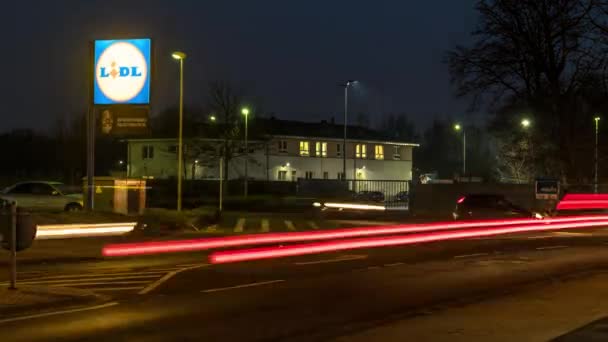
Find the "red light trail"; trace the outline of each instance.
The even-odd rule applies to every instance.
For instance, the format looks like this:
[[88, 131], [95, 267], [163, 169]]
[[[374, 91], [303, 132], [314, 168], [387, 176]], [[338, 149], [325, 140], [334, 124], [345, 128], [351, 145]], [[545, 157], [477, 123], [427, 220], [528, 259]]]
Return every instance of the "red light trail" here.
[[398, 234], [405, 234], [435, 231], [450, 230], [466, 228], [490, 227], [539, 223], [543, 225], [562, 222], [576, 222], [594, 220], [608, 220], [608, 215], [593, 216], [562, 217], [542, 220], [534, 219], [515, 219], [451, 222], [443, 222], [389, 226], [366, 227], [345, 229], [305, 232], [277, 233], [254, 234], [226, 237], [196, 239], [169, 241], [158, 241], [105, 245], [102, 251], [103, 256], [123, 256], [195, 251], [249, 245], [254, 245], [311, 241], [363, 237], [368, 236]]
[[598, 221], [585, 221], [547, 224], [541, 223], [509, 226], [485, 229], [463, 229], [455, 231], [444, 231], [413, 234], [402, 236], [390, 236], [327, 241], [321, 242], [284, 246], [266, 247], [247, 249], [214, 252], [209, 257], [210, 262], [215, 264], [247, 261], [274, 258], [331, 252], [364, 248], [371, 248], [397, 246], [421, 243], [425, 243], [467, 238], [480, 237], [514, 233], [518, 233], [592, 227], [607, 226], [608, 220]]

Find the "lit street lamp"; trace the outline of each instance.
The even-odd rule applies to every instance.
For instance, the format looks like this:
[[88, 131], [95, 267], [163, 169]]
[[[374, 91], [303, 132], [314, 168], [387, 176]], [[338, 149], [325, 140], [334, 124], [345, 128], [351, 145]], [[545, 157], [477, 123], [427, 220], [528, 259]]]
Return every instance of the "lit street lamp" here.
[[180, 67], [179, 94], [179, 121], [178, 144], [178, 161], [177, 184], [177, 211], [181, 211], [182, 207], [182, 180], [183, 158], [183, 64], [186, 54], [182, 52], [177, 51], [172, 53], [173, 58], [179, 61]]
[[531, 124], [530, 120], [526, 118], [524, 118], [523, 120], [522, 118], [521, 124], [523, 128], [528, 128]]
[[216, 117], [213, 115], [212, 114], [209, 118], [211, 122], [215, 122], [216, 121]]
[[[348, 87], [358, 82], [355, 80], [349, 80], [344, 84], [341, 85], [344, 87], [344, 132], [342, 152], [343, 156], [343, 179], [346, 179], [346, 150], [347, 128], [348, 106]], [[353, 157], [356, 158], [356, 156]], [[356, 179], [356, 174], [355, 177]]]
[[599, 128], [599, 124], [600, 118], [601, 117], [597, 116], [594, 118], [595, 124], [595, 164], [594, 185], [594, 193], [598, 194], [598, 148]]
[[249, 155], [248, 144], [248, 117], [250, 112], [248, 108], [244, 107], [241, 111], [242, 115], [246, 116], [245, 117], [245, 173], [244, 192], [244, 196], [247, 197], [248, 195], [248, 159]]
[[454, 125], [454, 130], [458, 132], [461, 131], [462, 131], [463, 137], [463, 178], [466, 174], [466, 133], [464, 129], [461, 125], [457, 123], [457, 124]]

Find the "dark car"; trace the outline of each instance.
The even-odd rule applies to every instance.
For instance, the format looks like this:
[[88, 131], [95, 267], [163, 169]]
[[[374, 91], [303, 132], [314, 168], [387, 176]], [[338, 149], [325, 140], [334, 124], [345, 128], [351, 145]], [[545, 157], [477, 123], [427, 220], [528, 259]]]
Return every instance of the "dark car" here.
[[383, 202], [384, 200], [384, 195], [382, 192], [376, 191], [361, 191], [356, 195], [356, 199], [360, 201], [373, 202]]
[[503, 195], [487, 194], [473, 194], [469, 195], [466, 195], [458, 199], [453, 215], [455, 220], [477, 219], [498, 218], [518, 218], [533, 217], [532, 212], [517, 206], [505, 199]]

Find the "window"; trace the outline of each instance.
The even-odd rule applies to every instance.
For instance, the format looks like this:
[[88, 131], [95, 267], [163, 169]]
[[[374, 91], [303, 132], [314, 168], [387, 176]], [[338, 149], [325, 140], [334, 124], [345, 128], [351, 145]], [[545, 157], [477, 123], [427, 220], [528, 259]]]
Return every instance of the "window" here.
[[37, 195], [43, 195], [50, 196], [57, 192], [54, 188], [47, 184], [41, 183], [32, 183], [31, 187], [32, 193], [32, 194]]
[[313, 179], [314, 173], [313, 171], [306, 171], [305, 174], [305, 178], [308, 179]]
[[310, 155], [309, 146], [309, 142], [307, 141], [300, 141], [300, 155], [303, 156], [308, 156]]
[[325, 171], [324, 173], [323, 171], [323, 179], [329, 179], [329, 172]]
[[398, 160], [400, 159], [400, 153], [399, 146], [393, 146], [394, 151], [393, 155], [393, 159]]
[[327, 157], [327, 143], [325, 142], [316, 142], [315, 148], [317, 157]]
[[149, 145], [145, 145], [143, 146], [142, 147], [142, 159], [153, 159], [154, 157], [154, 146]]
[[297, 172], [296, 170], [292, 170], [291, 173], [291, 177], [292, 181], [296, 181], [297, 179]]
[[342, 180], [346, 179], [345, 178], [345, 176], [343, 172], [338, 172], [337, 177], [337, 179]]
[[362, 159], [366, 158], [366, 145], [364, 144], [357, 144], [356, 147], [356, 158], [362, 158]]
[[336, 152], [337, 156], [341, 156], [341, 144], [338, 143], [337, 146], [337, 151], [336, 149], [337, 153]]
[[11, 194], [31, 194], [33, 193], [32, 189], [33, 183], [23, 183], [17, 185], [11, 189], [8, 193]]
[[279, 152], [287, 152], [287, 141], [283, 140], [279, 140], [281, 141], [278, 141], [278, 146]]
[[177, 153], [178, 151], [178, 146], [176, 145], [170, 145], [168, 148], [168, 152], [171, 153]]
[[278, 180], [283, 181], [287, 180], [287, 171], [278, 171]]
[[384, 150], [383, 145], [375, 145], [375, 159], [378, 160], [383, 160], [384, 158]]

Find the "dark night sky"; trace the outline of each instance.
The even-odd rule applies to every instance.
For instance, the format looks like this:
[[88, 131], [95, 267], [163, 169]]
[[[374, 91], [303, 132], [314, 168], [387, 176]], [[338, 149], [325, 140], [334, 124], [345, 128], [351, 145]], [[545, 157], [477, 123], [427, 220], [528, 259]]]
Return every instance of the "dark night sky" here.
[[470, 42], [469, 33], [475, 25], [474, 0], [415, 1], [411, 0], [345, 1], [281, 1], [131, 0], [85, 0], [31, 1], [24, 0], [3, 6], [3, 19], [0, 24], [4, 46], [0, 59], [1, 69], [2, 118], [0, 131], [19, 127], [50, 128], [58, 115], [81, 115], [86, 106], [88, 49], [87, 41], [100, 38], [151, 37], [155, 46], [156, 68], [153, 86], [153, 113], [177, 102], [177, 65], [170, 57], [170, 51], [179, 49], [186, 52], [186, 104], [204, 103], [209, 80], [230, 80], [248, 94], [262, 100], [264, 111], [276, 113], [279, 118], [313, 120], [328, 119], [334, 115], [339, 122], [342, 114], [342, 91], [336, 84], [347, 79], [362, 80], [360, 86], [353, 91], [352, 112], [367, 111], [375, 123], [388, 112], [406, 112], [420, 125], [425, 125], [435, 116], [463, 117], [467, 102], [453, 98], [446, 66], [441, 62], [446, 49]]

